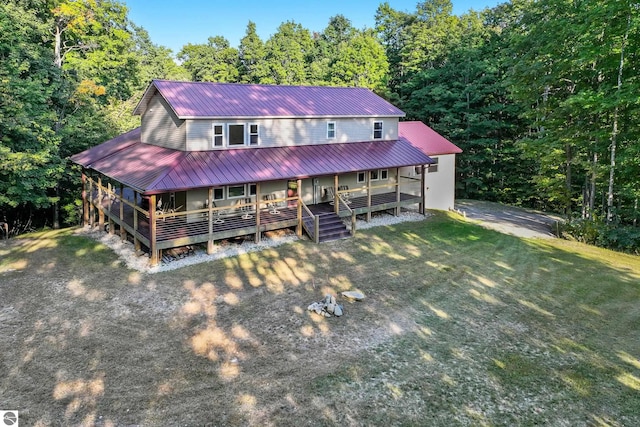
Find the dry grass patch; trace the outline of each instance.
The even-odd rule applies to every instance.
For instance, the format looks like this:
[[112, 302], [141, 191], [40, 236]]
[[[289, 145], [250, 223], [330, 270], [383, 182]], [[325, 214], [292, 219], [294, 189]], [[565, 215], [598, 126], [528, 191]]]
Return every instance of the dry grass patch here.
[[[494, 232], [439, 213], [428, 220], [360, 231], [355, 239], [320, 245], [302, 241], [259, 252], [152, 275], [127, 270], [105, 246], [67, 231], [34, 235], [0, 247], [0, 345], [7, 350], [0, 353], [0, 400], [7, 409], [19, 409], [23, 425], [377, 425], [640, 425], [640, 343], [637, 336], [640, 262], [637, 258], [561, 241], [524, 240]], [[327, 294], [357, 288], [368, 296], [362, 303], [345, 303], [345, 316], [326, 319], [306, 311], [307, 305]]]

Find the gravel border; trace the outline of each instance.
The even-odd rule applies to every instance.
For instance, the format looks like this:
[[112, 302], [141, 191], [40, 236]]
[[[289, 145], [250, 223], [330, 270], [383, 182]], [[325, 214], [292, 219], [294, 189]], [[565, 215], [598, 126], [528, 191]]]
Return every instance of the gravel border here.
[[[248, 241], [238, 244], [214, 245], [214, 253], [208, 255], [205, 250], [197, 249], [195, 253], [184, 258], [171, 261], [167, 263], [162, 262], [158, 265], [153, 267], [149, 266], [149, 259], [147, 255], [136, 255], [133, 244], [128, 241], [122, 241], [118, 235], [111, 235], [89, 225], [76, 229], [75, 234], [91, 238], [103, 244], [113, 250], [128, 268], [145, 273], [156, 273], [173, 270], [184, 267], [197, 264], [264, 250], [300, 240], [296, 234], [263, 239], [260, 243]], [[411, 211], [401, 213], [398, 217], [386, 214], [374, 216], [370, 222], [357, 220], [356, 230], [362, 230], [380, 226], [384, 226], [411, 221], [421, 221], [430, 216]]]

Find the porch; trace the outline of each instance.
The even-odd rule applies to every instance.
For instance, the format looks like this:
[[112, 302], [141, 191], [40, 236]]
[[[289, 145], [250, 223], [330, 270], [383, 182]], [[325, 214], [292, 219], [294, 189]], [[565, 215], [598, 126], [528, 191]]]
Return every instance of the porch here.
[[[149, 252], [152, 266], [157, 264], [162, 257], [162, 250], [189, 245], [206, 243], [209, 251], [213, 251], [215, 242], [225, 239], [244, 236], [254, 236], [255, 241], [260, 241], [263, 232], [294, 227], [299, 237], [305, 231], [313, 241], [319, 242], [321, 234], [321, 216], [325, 213], [331, 213], [343, 219], [350, 234], [355, 235], [356, 215], [364, 215], [368, 221], [372, 212], [390, 210], [397, 215], [402, 207], [419, 204], [422, 213], [423, 197], [400, 191], [402, 186], [398, 183], [382, 186], [335, 191], [333, 200], [313, 205], [306, 205], [299, 196], [276, 199], [261, 194], [259, 183], [254, 198], [233, 206], [215, 207], [215, 203], [207, 203], [208, 207], [194, 210], [165, 210], [147, 208], [156, 206], [157, 195], [144, 196], [122, 185], [103, 184], [101, 177], [95, 179], [84, 175], [84, 224], [103, 226], [108, 225], [109, 234], [115, 233], [116, 225], [123, 241], [130, 235], [137, 251], [144, 246]], [[383, 187], [393, 191], [380, 192]], [[211, 188], [208, 200], [213, 200]], [[299, 179], [298, 188], [302, 185]]]

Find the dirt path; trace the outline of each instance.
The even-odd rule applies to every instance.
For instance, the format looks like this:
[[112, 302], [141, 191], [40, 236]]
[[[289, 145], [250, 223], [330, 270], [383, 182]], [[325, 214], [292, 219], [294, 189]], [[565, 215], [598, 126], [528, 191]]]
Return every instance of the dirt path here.
[[472, 220], [479, 221], [483, 226], [508, 234], [515, 235], [519, 237], [536, 238], [551, 238], [555, 237], [554, 229], [557, 222], [563, 220], [558, 216], [542, 212], [509, 206], [491, 202], [470, 200], [460, 200], [456, 202], [456, 209], [464, 213], [466, 217]]

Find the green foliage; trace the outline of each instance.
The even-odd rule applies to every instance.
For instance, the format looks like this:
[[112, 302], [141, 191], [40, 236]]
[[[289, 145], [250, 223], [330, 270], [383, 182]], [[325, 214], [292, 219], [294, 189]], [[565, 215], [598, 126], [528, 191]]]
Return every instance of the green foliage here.
[[261, 83], [272, 84], [297, 85], [307, 83], [309, 76], [309, 65], [312, 57], [314, 44], [309, 31], [293, 21], [289, 21], [280, 25], [277, 31], [266, 43], [265, 48], [266, 52], [265, 59], [265, 65], [268, 73], [262, 78]]
[[640, 228], [634, 226], [607, 222], [603, 218], [598, 217], [591, 219], [576, 218], [563, 224], [561, 232], [581, 242], [615, 250], [640, 255]]
[[182, 48], [178, 55], [178, 59], [182, 60], [182, 65], [191, 75], [192, 81], [234, 82], [238, 80], [239, 74], [237, 65], [238, 57], [238, 51], [230, 46], [228, 40], [221, 36], [209, 37], [207, 44], [188, 44]]

